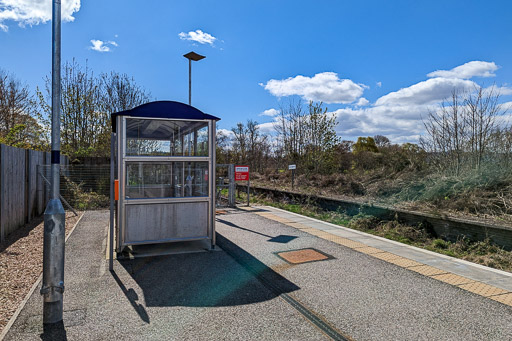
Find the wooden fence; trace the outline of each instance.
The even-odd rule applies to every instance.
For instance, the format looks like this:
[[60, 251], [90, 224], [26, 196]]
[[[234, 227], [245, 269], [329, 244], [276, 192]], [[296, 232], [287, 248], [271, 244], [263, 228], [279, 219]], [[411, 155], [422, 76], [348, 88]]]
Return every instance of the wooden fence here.
[[[45, 185], [43, 179], [38, 173], [39, 165], [50, 165], [50, 153], [17, 148], [4, 145], [0, 145], [0, 240], [3, 242], [6, 236], [18, 228], [29, 222], [35, 217], [41, 215], [44, 211], [50, 196], [49, 187]], [[67, 156], [61, 156], [61, 162], [66, 165], [69, 161]]]

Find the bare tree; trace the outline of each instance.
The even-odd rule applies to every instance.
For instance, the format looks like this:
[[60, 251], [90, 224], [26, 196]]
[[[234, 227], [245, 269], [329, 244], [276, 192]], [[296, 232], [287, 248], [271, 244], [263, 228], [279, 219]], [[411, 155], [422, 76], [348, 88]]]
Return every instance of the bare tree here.
[[473, 169], [480, 170], [486, 155], [491, 155], [491, 146], [506, 145], [506, 140], [499, 142], [497, 138], [507, 138], [507, 134], [502, 134], [499, 119], [505, 115], [506, 111], [499, 102], [500, 95], [494, 86], [486, 89], [477, 86], [472, 92], [465, 92], [461, 93], [453, 91], [450, 100], [442, 103], [437, 110], [429, 111], [428, 117], [424, 122], [426, 133], [420, 140], [421, 145], [430, 155], [430, 160], [439, 170], [444, 171], [448, 170], [456, 176], [460, 175], [463, 169]]
[[17, 125], [25, 123], [27, 119], [32, 113], [34, 104], [27, 85], [24, 85], [12, 75], [0, 69], [0, 136], [4, 137]]
[[375, 142], [376, 145], [379, 149], [385, 147], [389, 147], [391, 144], [390, 140], [386, 136], [380, 135], [375, 135], [373, 138]]
[[12, 75], [7, 73], [6, 71], [0, 70], [0, 142], [6, 144], [22, 148], [28, 148], [40, 150], [46, 150], [48, 141], [44, 139], [45, 135], [41, 126], [34, 117], [36, 113], [36, 103], [30, 93], [28, 86], [23, 84]]
[[427, 135], [421, 141], [422, 147], [433, 155], [432, 161], [440, 169], [451, 169], [456, 175], [460, 174], [464, 150], [465, 140], [467, 136], [467, 128], [464, 109], [462, 106], [464, 94], [460, 94], [454, 90], [449, 101], [443, 101], [437, 110], [433, 110], [429, 111], [428, 116], [424, 124]]
[[484, 155], [487, 151], [488, 146], [492, 135], [497, 129], [496, 121], [498, 116], [502, 116], [504, 113], [499, 103], [500, 94], [493, 85], [491, 88], [485, 90], [481, 87], [476, 88], [474, 93], [469, 93], [465, 100], [466, 110], [465, 118], [469, 129], [467, 138], [467, 142], [469, 146], [468, 151], [470, 152], [473, 168], [480, 169]]
[[[110, 113], [126, 110], [149, 101], [150, 95], [143, 89], [136, 84], [133, 78], [113, 72], [96, 77], [86, 64], [84, 68], [74, 60], [64, 65], [62, 78], [61, 125], [62, 151], [68, 155], [75, 156], [108, 156], [110, 145]], [[39, 102], [43, 111], [47, 115], [42, 115], [41, 121], [49, 126], [51, 114], [51, 80], [47, 76], [45, 94], [38, 90]]]
[[237, 156], [236, 162], [244, 162], [247, 158], [247, 145], [248, 139], [247, 137], [248, 133], [247, 129], [243, 123], [239, 122], [235, 127], [231, 129], [234, 135], [233, 142], [233, 148]]
[[306, 116], [306, 112], [305, 112], [301, 101], [296, 102], [292, 101], [289, 101], [287, 106], [283, 106], [280, 108], [280, 112], [274, 127], [281, 141], [285, 155], [291, 162], [297, 162], [301, 155], [303, 155], [305, 132], [304, 132]]

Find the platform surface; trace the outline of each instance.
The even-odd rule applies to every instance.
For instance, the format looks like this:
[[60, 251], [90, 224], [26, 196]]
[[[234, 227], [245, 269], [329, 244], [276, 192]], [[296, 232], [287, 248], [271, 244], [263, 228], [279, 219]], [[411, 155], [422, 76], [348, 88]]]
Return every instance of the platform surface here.
[[[114, 273], [109, 272], [106, 257], [108, 211], [92, 211], [86, 213], [66, 244], [64, 323], [53, 330], [42, 328], [42, 299], [37, 289], [29, 299], [7, 334], [4, 340], [36, 340], [47, 339], [92, 340], [116, 339], [129, 340], [325, 340], [337, 336], [354, 340], [512, 340], [512, 278], [509, 274], [420, 250], [269, 207], [245, 209], [229, 209], [217, 217], [217, 241], [222, 251], [175, 254], [114, 261]], [[292, 255], [303, 261], [291, 262], [279, 255], [287, 251], [315, 250]]]

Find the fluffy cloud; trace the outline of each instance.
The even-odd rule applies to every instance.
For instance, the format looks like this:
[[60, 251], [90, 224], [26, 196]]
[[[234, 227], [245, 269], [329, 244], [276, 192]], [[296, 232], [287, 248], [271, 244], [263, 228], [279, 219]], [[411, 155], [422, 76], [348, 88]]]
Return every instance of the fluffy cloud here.
[[469, 79], [473, 77], [493, 77], [495, 76], [494, 72], [499, 68], [494, 62], [476, 61], [472, 61], [456, 67], [450, 70], [438, 70], [430, 73], [426, 76], [431, 77], [455, 78], [464, 79]]
[[[52, 0], [0, 0], [0, 29], [7, 32], [8, 26], [3, 22], [10, 21], [14, 21], [18, 22], [19, 26], [23, 27], [27, 25], [37, 25], [41, 23], [45, 23], [52, 18]], [[61, 9], [61, 17], [63, 21], [67, 21], [69, 22], [74, 20], [73, 13], [80, 11], [80, 0], [62, 0]]]
[[361, 97], [366, 86], [361, 84], [357, 84], [348, 79], [340, 79], [336, 73], [332, 72], [319, 73], [312, 77], [308, 77], [300, 75], [282, 80], [277, 80], [273, 79], [261, 85], [274, 96], [279, 97], [297, 95], [306, 100], [319, 101], [326, 103], [342, 103], [344, 104], [351, 103]]
[[217, 133], [220, 133], [228, 137], [228, 138], [232, 138], [234, 137], [234, 133], [230, 130], [225, 129], [221, 128], [223, 129], [216, 129]]
[[179, 38], [182, 40], [186, 40], [193, 41], [197, 42], [201, 44], [206, 44], [213, 45], [217, 38], [201, 30], [197, 30], [195, 31], [191, 31], [187, 33], [183, 32], [179, 33]]
[[99, 40], [92, 40], [90, 41], [92, 45], [93, 46], [89, 46], [89, 49], [100, 52], [111, 52], [111, 46], [116, 47], [119, 45], [114, 41], [106, 41], [106, 42]]
[[259, 114], [259, 116], [264, 116], [273, 117], [277, 116], [280, 112], [280, 111], [273, 108], [266, 110]]
[[369, 104], [369, 102], [366, 98], [362, 97], [361, 97], [356, 104], [358, 106], [365, 106]]
[[398, 143], [410, 141], [416, 142], [423, 130], [423, 124], [420, 117], [428, 112], [428, 107], [422, 106], [375, 106], [373, 107], [358, 109], [347, 108], [334, 111], [333, 114], [336, 115], [338, 124], [337, 129], [337, 133], [344, 139], [355, 140], [360, 136], [386, 135], [393, 142]]
[[451, 92], [454, 90], [461, 91], [473, 89], [476, 84], [472, 81], [454, 78], [432, 78], [388, 94], [379, 98], [376, 102], [376, 106], [383, 105], [415, 105], [434, 104], [450, 96]]
[[274, 122], [270, 122], [262, 123], [258, 125], [259, 131], [262, 133], [268, 134], [272, 134], [275, 132], [275, 128], [274, 127], [276, 123], [275, 120]]
[[[454, 90], [463, 91], [473, 91], [478, 84], [465, 78], [487, 75], [497, 69], [495, 63], [475, 61], [467, 63], [448, 71], [437, 71], [427, 75], [435, 77], [387, 94], [377, 99], [374, 105], [362, 108], [357, 105], [363, 98], [355, 105], [334, 111], [338, 121], [337, 132], [343, 139], [356, 140], [358, 136], [386, 135], [393, 143], [417, 142], [424, 131], [422, 117], [426, 116], [430, 110], [435, 110], [438, 104], [450, 97]], [[512, 89], [506, 86], [493, 88], [502, 95], [512, 95]], [[502, 103], [502, 110], [512, 109], [511, 102]], [[483, 90], [490, 91], [491, 87]], [[441, 76], [446, 72], [446, 77]], [[453, 77], [456, 73], [457, 77]]]

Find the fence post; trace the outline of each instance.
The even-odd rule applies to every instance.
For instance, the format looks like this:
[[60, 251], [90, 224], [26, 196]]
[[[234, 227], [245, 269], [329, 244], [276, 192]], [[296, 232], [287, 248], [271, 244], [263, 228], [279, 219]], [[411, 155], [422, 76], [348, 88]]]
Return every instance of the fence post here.
[[0, 146], [0, 241], [3, 242], [5, 241], [5, 216], [4, 212], [5, 208], [5, 195], [2, 194], [5, 188], [5, 162], [4, 157], [5, 151], [5, 147], [2, 143]]
[[236, 189], [235, 172], [235, 165], [230, 163], [229, 168], [229, 199], [228, 206], [232, 207], [236, 207], [235, 193]]
[[29, 222], [31, 218], [31, 206], [32, 208], [31, 201], [31, 168], [30, 170], [31, 165], [30, 150], [26, 149], [28, 150], [25, 150], [25, 223]]

